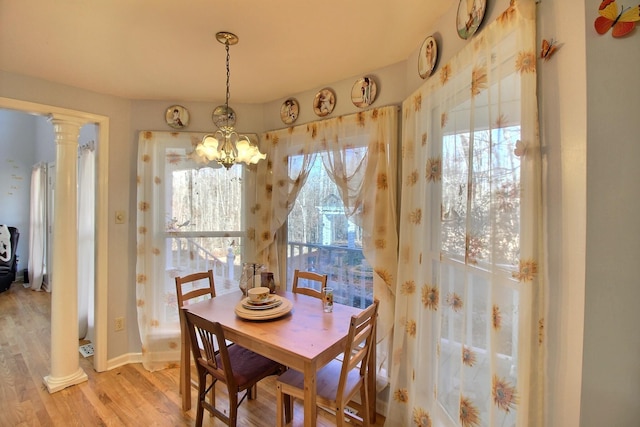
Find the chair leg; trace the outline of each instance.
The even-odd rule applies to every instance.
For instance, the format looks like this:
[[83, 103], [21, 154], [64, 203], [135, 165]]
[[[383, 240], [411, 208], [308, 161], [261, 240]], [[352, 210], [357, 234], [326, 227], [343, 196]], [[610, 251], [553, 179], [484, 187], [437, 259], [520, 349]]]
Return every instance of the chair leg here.
[[189, 350], [189, 341], [184, 339], [181, 343], [180, 377], [180, 393], [182, 397], [182, 407], [183, 411], [187, 411], [191, 409], [191, 389], [192, 383], [190, 366], [191, 368], [191, 354]]
[[285, 407], [284, 405], [285, 413], [285, 419], [287, 424], [292, 423], [293, 421], [293, 404], [294, 400], [292, 396], [286, 394], [285, 399]]
[[[180, 365], [179, 382], [179, 393], [182, 397], [184, 394], [184, 382], [185, 384], [184, 377], [184, 369], [182, 361]], [[184, 399], [183, 401], [183, 407], [184, 405]]]
[[257, 384], [254, 384], [253, 386], [248, 389], [247, 394], [249, 400], [252, 400], [257, 399], [257, 391], [258, 389]]
[[[197, 406], [197, 411], [195, 427], [201, 427], [203, 422], [203, 416], [204, 410], [203, 403], [206, 398], [206, 379], [207, 381], [206, 375], [199, 375], [198, 399]], [[189, 381], [188, 387], [190, 387], [190, 383]]]
[[[215, 395], [215, 388], [216, 380], [213, 379], [213, 376], [212, 378], [212, 382], [210, 392], [210, 403], [213, 408], [217, 407], [216, 406]], [[214, 415], [212, 411], [210, 414], [210, 417], [214, 417]]]
[[362, 405], [362, 413], [363, 427], [369, 427], [371, 424], [370, 416], [369, 399], [369, 394], [367, 384], [364, 384], [361, 388], [360, 392]]
[[345, 408], [344, 404], [338, 404], [336, 410], [336, 427], [344, 427], [345, 421]]
[[[292, 423], [293, 415], [293, 397], [283, 392], [282, 385], [277, 383], [276, 404], [276, 427], [282, 427], [285, 425], [289, 425]], [[284, 425], [283, 422], [283, 408], [284, 410]]]
[[280, 384], [277, 384], [276, 391], [276, 427], [283, 427], [283, 422], [282, 418], [283, 414], [283, 399], [282, 388]]
[[229, 427], [236, 427], [237, 423], [238, 397], [238, 393], [237, 390], [229, 390]]
[[287, 426], [293, 422], [293, 407], [294, 399], [291, 395], [285, 394], [284, 396], [284, 400], [285, 420]]

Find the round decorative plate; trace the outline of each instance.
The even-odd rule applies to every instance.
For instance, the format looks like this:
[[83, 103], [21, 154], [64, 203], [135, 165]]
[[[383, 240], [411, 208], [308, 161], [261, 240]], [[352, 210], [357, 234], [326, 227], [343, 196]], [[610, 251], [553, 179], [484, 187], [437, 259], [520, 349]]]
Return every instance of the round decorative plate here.
[[292, 98], [288, 98], [282, 105], [280, 111], [280, 117], [284, 124], [290, 124], [294, 123], [297, 119], [299, 114], [299, 105], [296, 99]]
[[375, 100], [377, 93], [377, 87], [375, 81], [370, 77], [362, 77], [357, 80], [354, 84], [352, 88], [351, 95], [351, 99], [354, 105], [360, 108], [364, 108], [370, 106]]
[[189, 114], [188, 110], [184, 107], [179, 105], [173, 105], [166, 109], [165, 118], [166, 122], [169, 126], [173, 128], [180, 129], [186, 127], [189, 123]]
[[244, 308], [241, 300], [235, 307], [235, 312], [238, 317], [248, 320], [269, 320], [281, 317], [287, 314], [292, 310], [293, 306], [291, 301], [278, 295], [273, 296], [281, 302], [281, 304], [274, 308], [262, 310], [256, 310]]
[[313, 107], [315, 114], [320, 117], [324, 117], [332, 112], [335, 106], [336, 100], [335, 93], [330, 89], [326, 88], [319, 91], [315, 96], [313, 103]]
[[434, 70], [437, 59], [438, 52], [437, 47], [437, 42], [433, 36], [428, 36], [423, 42], [420, 49], [418, 56], [418, 70], [420, 77], [424, 79], [430, 76]]
[[463, 39], [467, 39], [475, 33], [479, 27], [483, 19], [486, 8], [486, 0], [460, 0], [457, 15], [457, 31], [459, 36]]
[[271, 309], [276, 307], [282, 304], [282, 300], [273, 297], [262, 303], [255, 303], [251, 302], [249, 298], [245, 298], [242, 302], [242, 307], [246, 309], [253, 310], [262, 310]]

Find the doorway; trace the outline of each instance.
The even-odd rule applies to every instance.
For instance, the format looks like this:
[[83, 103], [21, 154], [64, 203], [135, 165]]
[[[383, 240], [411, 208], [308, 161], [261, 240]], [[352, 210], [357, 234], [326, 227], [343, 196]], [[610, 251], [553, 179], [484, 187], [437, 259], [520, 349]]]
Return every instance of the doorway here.
[[95, 253], [95, 292], [94, 299], [95, 303], [94, 322], [94, 369], [99, 372], [107, 370], [107, 297], [108, 293], [107, 278], [107, 238], [108, 216], [107, 207], [108, 181], [104, 175], [108, 170], [108, 138], [109, 118], [104, 116], [52, 106], [13, 99], [0, 97], [0, 108], [24, 112], [30, 114], [46, 116], [57, 114], [81, 120], [87, 123], [95, 123], [97, 131], [98, 139], [100, 143], [96, 150], [97, 165], [95, 210], [96, 209], [95, 241], [94, 245]]

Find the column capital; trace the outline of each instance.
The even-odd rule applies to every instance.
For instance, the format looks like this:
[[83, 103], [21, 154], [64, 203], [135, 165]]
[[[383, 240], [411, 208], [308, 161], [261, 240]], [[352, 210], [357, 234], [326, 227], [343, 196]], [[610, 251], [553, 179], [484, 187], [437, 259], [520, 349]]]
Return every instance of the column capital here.
[[57, 124], [62, 125], [69, 125], [76, 126], [79, 128], [85, 124], [89, 122], [76, 116], [69, 115], [65, 114], [56, 113], [52, 113], [48, 115], [48, 121], [55, 125]]
[[55, 113], [48, 116], [48, 121], [53, 124], [55, 135], [55, 140], [56, 144], [65, 145], [77, 145], [79, 136], [80, 127], [87, 123], [83, 120], [69, 115], [59, 114]]

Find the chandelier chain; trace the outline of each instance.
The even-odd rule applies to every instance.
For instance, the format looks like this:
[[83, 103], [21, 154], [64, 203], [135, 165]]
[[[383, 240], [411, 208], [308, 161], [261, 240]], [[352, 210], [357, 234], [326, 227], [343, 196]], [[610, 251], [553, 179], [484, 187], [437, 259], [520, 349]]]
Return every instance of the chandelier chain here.
[[229, 47], [229, 43], [228, 40], [225, 44], [226, 56], [226, 97], [225, 104], [228, 111], [228, 105], [230, 97], [230, 58]]

